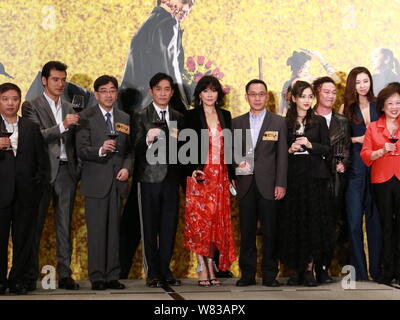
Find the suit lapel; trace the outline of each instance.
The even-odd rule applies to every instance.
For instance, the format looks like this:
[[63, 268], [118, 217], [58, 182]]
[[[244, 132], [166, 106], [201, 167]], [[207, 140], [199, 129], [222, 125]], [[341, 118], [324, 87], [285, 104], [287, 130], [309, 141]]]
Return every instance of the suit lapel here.
[[335, 141], [341, 134], [339, 130], [338, 132], [338, 121], [332, 112], [331, 123], [330, 121], [329, 132], [331, 145], [333, 145]]
[[39, 100], [41, 107], [38, 111], [46, 118], [47, 118], [47, 122], [51, 123], [50, 124], [50, 126], [54, 126], [57, 124], [53, 113], [49, 104], [46, 98], [43, 95], [38, 98], [41, 100]]
[[25, 133], [25, 131], [24, 120], [20, 117], [18, 117], [18, 139], [17, 156], [21, 153], [23, 141], [24, 141], [23, 137]]
[[254, 152], [258, 146], [259, 145], [262, 138], [264, 134], [264, 133], [268, 127], [271, 120], [271, 118], [267, 109], [264, 118], [263, 123], [260, 130], [257, 141], [256, 145], [254, 149]]
[[220, 124], [223, 130], [224, 129], [226, 128], [226, 124], [225, 119], [222, 112], [219, 108], [216, 108], [216, 110]]
[[[94, 107], [96, 108], [95, 112], [96, 120], [99, 124], [99, 126], [101, 129], [105, 134], [106, 135], [108, 134], [109, 130], [106, 123], [102, 112], [100, 109], [101, 107], [98, 105]], [[114, 117], [114, 121], [115, 119], [115, 109], [113, 115]]]

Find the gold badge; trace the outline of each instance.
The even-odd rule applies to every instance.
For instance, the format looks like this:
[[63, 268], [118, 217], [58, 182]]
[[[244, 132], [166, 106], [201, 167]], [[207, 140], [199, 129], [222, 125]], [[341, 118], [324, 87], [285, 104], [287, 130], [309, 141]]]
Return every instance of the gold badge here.
[[263, 135], [263, 139], [261, 140], [266, 141], [264, 140], [269, 141], [278, 141], [278, 131], [265, 131]]
[[121, 123], [119, 123], [119, 122], [115, 124], [116, 131], [123, 132], [121, 133], [129, 134], [130, 132], [130, 127], [128, 125]]

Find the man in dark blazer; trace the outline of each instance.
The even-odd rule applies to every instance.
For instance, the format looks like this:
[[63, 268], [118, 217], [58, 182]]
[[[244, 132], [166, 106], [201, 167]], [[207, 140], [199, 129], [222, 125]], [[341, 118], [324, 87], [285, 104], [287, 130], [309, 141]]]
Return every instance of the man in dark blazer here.
[[22, 106], [22, 116], [38, 124], [44, 139], [44, 145], [50, 164], [48, 168], [50, 178], [47, 182], [39, 208], [39, 213], [34, 244], [34, 254], [27, 287], [31, 291], [36, 289], [36, 283], [39, 273], [39, 255], [40, 239], [51, 200], [54, 206], [57, 243], [57, 271], [59, 275], [59, 288], [74, 290], [79, 289], [79, 285], [72, 279], [71, 260], [72, 249], [71, 240], [71, 223], [77, 185], [80, 175], [80, 171], [75, 150], [75, 129], [80, 117], [74, 113], [71, 104], [61, 99], [66, 84], [67, 66], [59, 61], [50, 61], [42, 68], [42, 83], [44, 87], [44, 94], [31, 101], [25, 101]]
[[[46, 170], [46, 156], [43, 144], [43, 140], [38, 126], [27, 119], [18, 117], [17, 113], [21, 102], [21, 91], [18, 86], [11, 83], [3, 83], [0, 87], [0, 132], [8, 131], [13, 133], [9, 138], [0, 134], [0, 261], [0, 294], [4, 294], [8, 286], [10, 293], [18, 294], [27, 294], [24, 282], [26, 276], [29, 271], [35, 227], [37, 220], [39, 200], [41, 196]], [[7, 282], [8, 251], [8, 242], [11, 225], [12, 229], [13, 254], [12, 265]]]
[[[81, 114], [80, 126], [77, 128], [76, 143], [78, 155], [83, 162], [82, 171], [81, 193], [85, 198], [85, 207], [88, 236], [88, 271], [93, 290], [118, 289], [125, 289], [124, 285], [118, 281], [120, 273], [119, 252], [119, 229], [121, 210], [121, 198], [126, 198], [128, 194], [128, 180], [132, 165], [132, 159], [130, 151], [130, 122], [129, 115], [113, 107], [117, 97], [118, 83], [115, 77], [104, 75], [95, 80], [94, 85], [95, 94], [99, 104], [84, 110]], [[111, 134], [119, 134], [116, 138]]]
[[182, 44], [182, 37], [183, 31], [179, 25], [186, 17], [194, 4], [194, 0], [163, 0], [158, 2], [157, 7], [154, 8], [150, 16], [143, 24], [132, 39], [130, 49], [122, 82], [121, 88], [131, 88], [137, 90], [140, 96], [139, 101], [135, 111], [145, 108], [151, 101], [151, 96], [148, 95], [148, 81], [156, 72], [162, 72], [171, 76], [177, 84], [177, 90], [176, 95], [180, 96], [180, 99], [175, 99], [173, 108], [177, 110], [182, 111], [186, 109], [190, 101], [190, 95], [186, 92], [182, 78], [184, 67], [184, 52]]
[[[348, 253], [345, 249], [347, 240], [347, 231], [345, 209], [345, 198], [344, 198], [346, 182], [346, 176], [345, 172], [350, 162], [351, 135], [350, 122], [346, 117], [337, 113], [333, 109], [336, 99], [336, 85], [333, 79], [329, 77], [322, 77], [317, 79], [313, 83], [313, 87], [316, 94], [317, 104], [314, 108], [315, 113], [325, 118], [327, 123], [332, 151], [331, 164], [330, 168], [332, 175], [329, 184], [330, 194], [332, 199], [334, 219], [337, 234], [336, 236], [337, 242], [341, 241], [341, 243], [337, 243], [338, 251], [347, 258]], [[319, 261], [315, 261], [316, 280], [320, 283], [332, 283], [333, 281], [328, 272], [333, 255], [333, 251], [329, 256], [325, 256]], [[348, 264], [344, 258], [343, 265]]]
[[256, 242], [257, 221], [260, 220], [263, 242], [262, 283], [266, 286], [275, 287], [280, 285], [275, 278], [278, 272], [277, 245], [277, 202], [285, 196], [287, 181], [288, 150], [287, 143], [287, 126], [284, 118], [270, 112], [265, 109], [268, 99], [267, 85], [261, 80], [252, 80], [246, 86], [246, 100], [250, 106], [250, 112], [233, 119], [232, 126], [234, 133], [234, 151], [236, 167], [237, 189], [239, 202], [240, 230], [241, 237], [239, 266], [242, 274], [236, 285], [241, 286], [255, 285], [257, 255]]
[[[134, 140], [135, 169], [134, 182], [138, 183], [138, 198], [142, 229], [142, 241], [144, 250], [145, 271], [147, 275], [146, 285], [150, 287], [159, 287], [165, 284], [172, 285], [181, 285], [180, 280], [175, 279], [169, 267], [172, 256], [178, 219], [178, 206], [179, 202], [178, 191], [180, 174], [177, 161], [172, 163], [171, 158], [171, 153], [175, 154], [177, 160], [177, 143], [178, 131], [182, 126], [183, 116], [172, 108], [169, 103], [173, 93], [173, 80], [168, 74], [158, 73], [151, 78], [149, 94], [153, 97], [153, 102], [145, 108], [134, 115], [132, 128], [134, 132], [135, 142]], [[159, 161], [152, 162], [152, 157], [159, 157]], [[171, 149], [174, 144], [176, 146], [175, 150]]]

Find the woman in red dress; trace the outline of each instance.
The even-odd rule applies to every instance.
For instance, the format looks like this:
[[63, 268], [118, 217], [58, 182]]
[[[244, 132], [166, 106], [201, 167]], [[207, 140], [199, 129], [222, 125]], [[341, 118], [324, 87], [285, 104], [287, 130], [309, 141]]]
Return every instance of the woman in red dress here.
[[198, 138], [198, 154], [196, 160], [187, 165], [187, 176], [185, 227], [185, 247], [197, 254], [198, 266], [199, 286], [218, 286], [222, 284], [215, 276], [215, 266], [213, 258], [216, 250], [219, 250], [219, 269], [223, 271], [228, 270], [232, 262], [236, 260], [231, 222], [229, 185], [234, 176], [233, 166], [226, 164], [224, 150], [230, 150], [231, 145], [225, 145], [223, 141], [231, 141], [223, 138], [231, 134], [231, 115], [229, 111], [220, 109], [224, 104], [224, 94], [219, 80], [212, 76], [204, 76], [197, 85], [194, 94], [194, 109], [187, 111], [185, 118], [185, 128], [194, 130]]

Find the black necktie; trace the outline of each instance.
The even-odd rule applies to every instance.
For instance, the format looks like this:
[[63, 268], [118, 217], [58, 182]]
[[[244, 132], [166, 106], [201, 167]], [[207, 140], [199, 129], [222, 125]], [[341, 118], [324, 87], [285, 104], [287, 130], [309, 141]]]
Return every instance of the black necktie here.
[[161, 115], [161, 121], [165, 122], [166, 121], [165, 117], [166, 113], [166, 111], [160, 111]]

